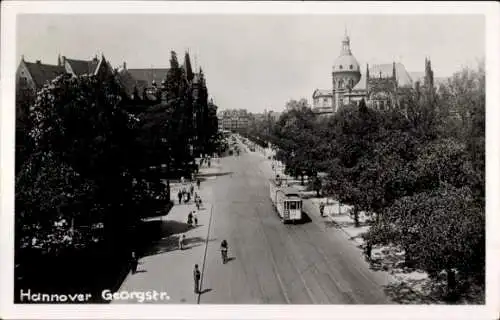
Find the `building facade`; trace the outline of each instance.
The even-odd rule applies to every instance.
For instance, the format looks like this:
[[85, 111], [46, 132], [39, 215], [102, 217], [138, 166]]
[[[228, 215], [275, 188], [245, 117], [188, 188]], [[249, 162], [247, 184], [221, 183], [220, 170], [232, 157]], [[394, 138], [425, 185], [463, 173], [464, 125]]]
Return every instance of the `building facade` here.
[[222, 130], [226, 130], [234, 132], [242, 132], [247, 130], [250, 120], [250, 116], [247, 111], [248, 110], [240, 109], [238, 110], [222, 110], [218, 113], [219, 129]]
[[[388, 63], [369, 66], [367, 63], [365, 72], [362, 74], [360, 66], [352, 52], [350, 39], [346, 32], [342, 41], [340, 54], [335, 60], [332, 69], [332, 90], [326, 90], [316, 89], [313, 93], [313, 110], [316, 114], [323, 115], [328, 115], [337, 112], [339, 108], [346, 105], [356, 104], [364, 99], [368, 107], [379, 109], [381, 110], [391, 108], [399, 107], [400, 101], [406, 96], [422, 88], [434, 88], [434, 75], [431, 66], [430, 60], [426, 58], [425, 63], [425, 72], [421, 74], [418, 79], [413, 80], [410, 74], [402, 63]], [[430, 93], [432, 89], [426, 89]], [[424, 83], [421, 85], [422, 79]]]
[[325, 113], [331, 113], [333, 109], [333, 105], [332, 104], [333, 100], [332, 97], [333, 95], [332, 90], [324, 90], [316, 89], [313, 93], [313, 110], [320, 114]]

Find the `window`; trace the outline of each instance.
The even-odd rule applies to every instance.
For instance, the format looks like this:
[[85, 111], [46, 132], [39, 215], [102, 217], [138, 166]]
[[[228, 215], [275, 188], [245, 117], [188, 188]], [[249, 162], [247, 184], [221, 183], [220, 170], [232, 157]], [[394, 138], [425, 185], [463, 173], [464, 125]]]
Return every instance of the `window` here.
[[296, 210], [297, 208], [297, 202], [293, 201], [294, 202], [289, 202], [289, 209], [292, 210]]
[[353, 69], [353, 65], [351, 63], [350, 67], [351, 71]]
[[342, 81], [341, 79], [338, 83], [338, 88], [340, 89], [344, 87], [343, 79]]
[[342, 65], [339, 65], [339, 69], [342, 70], [343, 69]]
[[325, 97], [323, 100], [324, 103], [327, 103], [328, 101], [327, 97], [326, 99]]

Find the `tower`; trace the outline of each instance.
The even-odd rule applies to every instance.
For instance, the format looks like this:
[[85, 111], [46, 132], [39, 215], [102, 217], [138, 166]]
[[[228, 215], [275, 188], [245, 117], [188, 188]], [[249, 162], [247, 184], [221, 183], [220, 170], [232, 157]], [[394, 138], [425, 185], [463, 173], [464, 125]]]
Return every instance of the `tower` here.
[[343, 103], [344, 95], [352, 90], [357, 85], [361, 78], [360, 68], [359, 64], [353, 55], [350, 46], [350, 39], [346, 29], [345, 31], [344, 37], [341, 42], [341, 51], [339, 56], [335, 59], [332, 71], [332, 103], [333, 111], [336, 112]]

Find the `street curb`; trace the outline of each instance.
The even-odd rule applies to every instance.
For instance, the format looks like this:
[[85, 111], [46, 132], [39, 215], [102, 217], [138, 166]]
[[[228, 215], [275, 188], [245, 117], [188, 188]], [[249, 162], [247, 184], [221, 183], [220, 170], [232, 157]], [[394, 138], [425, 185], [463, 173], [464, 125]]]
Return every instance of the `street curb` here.
[[[205, 242], [205, 247], [203, 261], [201, 273], [201, 277], [199, 286], [200, 292], [197, 297], [197, 304], [200, 304], [201, 297], [203, 285], [203, 282], [205, 274], [205, 268], [206, 260], [208, 249], [208, 244], [210, 236], [212, 217], [213, 219], [213, 206], [214, 208], [213, 200], [213, 196], [210, 203], [210, 213], [209, 222], [207, 230], [207, 234]], [[216, 173], [220, 173], [221, 171], [222, 166], [219, 166]], [[218, 176], [216, 174], [215, 176], [214, 183], [218, 180]]]
[[199, 285], [200, 293], [198, 293], [197, 302], [197, 304], [200, 304], [201, 295], [202, 287], [203, 289], [203, 284], [205, 269], [206, 258], [208, 249], [208, 243], [210, 235], [210, 231], [212, 219], [213, 209], [213, 204], [211, 204], [209, 222], [207, 231], [207, 235], [205, 243], [205, 248], [203, 262], [201, 274], [200, 284]]

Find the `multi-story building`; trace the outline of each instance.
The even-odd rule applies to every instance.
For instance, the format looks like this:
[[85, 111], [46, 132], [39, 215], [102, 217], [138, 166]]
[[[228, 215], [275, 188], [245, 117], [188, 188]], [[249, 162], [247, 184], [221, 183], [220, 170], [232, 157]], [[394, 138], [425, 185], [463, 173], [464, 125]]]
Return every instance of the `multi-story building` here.
[[218, 115], [219, 122], [219, 126], [220, 130], [226, 130], [236, 132], [246, 131], [247, 127], [248, 128], [250, 117], [247, 111], [243, 109], [238, 110], [221, 110]]

